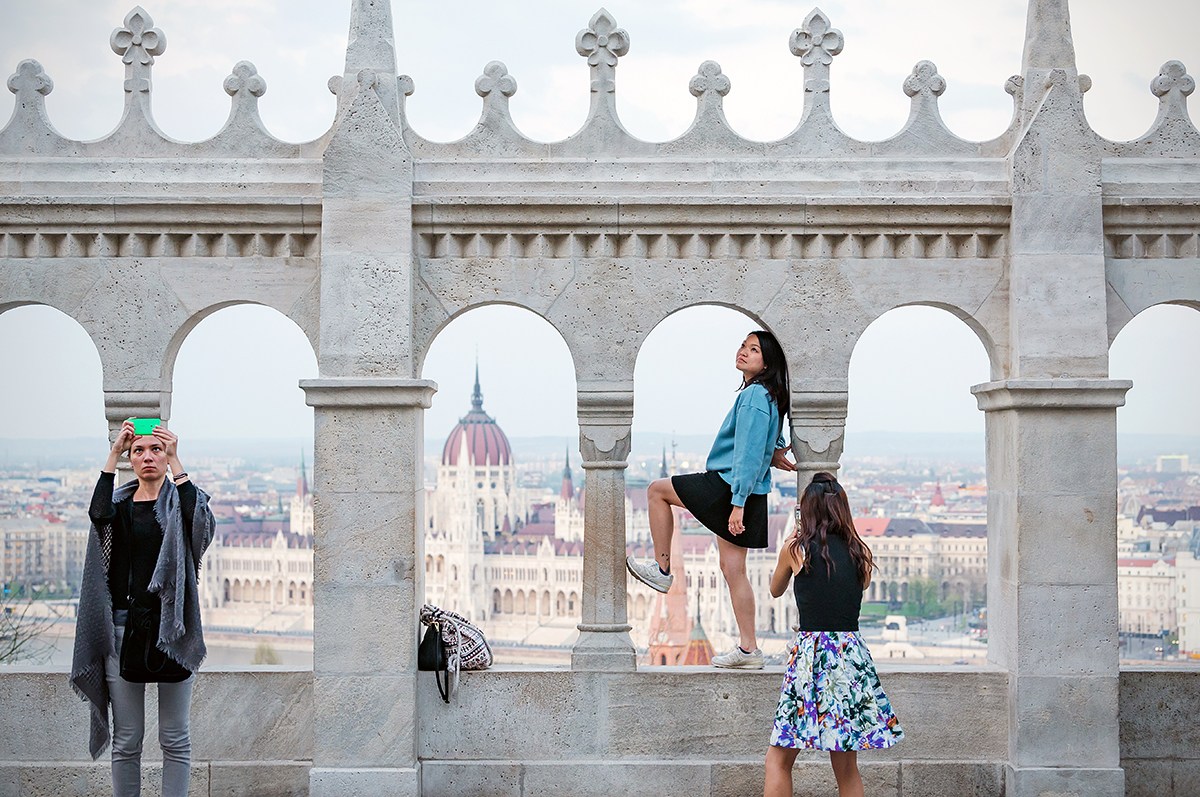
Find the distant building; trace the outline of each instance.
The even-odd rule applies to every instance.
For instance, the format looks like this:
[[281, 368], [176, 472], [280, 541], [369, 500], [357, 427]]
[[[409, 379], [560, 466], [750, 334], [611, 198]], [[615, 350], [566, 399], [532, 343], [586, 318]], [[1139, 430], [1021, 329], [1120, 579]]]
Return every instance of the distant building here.
[[1185, 454], [1175, 454], [1173, 455], [1160, 455], [1156, 457], [1156, 472], [1163, 473], [1184, 473], [1189, 472], [1190, 468], [1189, 463], [1189, 456]]
[[20, 588], [48, 588], [55, 591], [68, 591], [80, 584], [88, 531], [87, 527], [71, 527], [61, 522], [52, 522], [39, 518], [0, 518], [0, 584], [7, 585], [11, 593]]
[[1118, 558], [1118, 592], [1119, 628], [1121, 632], [1131, 633], [1158, 634], [1164, 631], [1173, 633], [1177, 628], [1177, 573], [1175, 557], [1168, 558], [1146, 556]]
[[210, 609], [239, 609], [249, 613], [264, 614], [285, 609], [302, 609], [311, 615], [313, 588], [313, 508], [302, 454], [295, 492], [286, 510], [281, 499], [275, 511], [250, 513], [226, 503], [215, 503], [213, 508], [217, 523], [213, 541], [206, 553], [201, 571], [201, 606]]
[[916, 579], [930, 580], [939, 586], [939, 598], [944, 601], [958, 601], [965, 609], [986, 602], [987, 578], [987, 526], [983, 523], [928, 522], [917, 518], [870, 518], [855, 518], [856, 529], [870, 547], [878, 569], [865, 596], [866, 601], [905, 602], [908, 598], [909, 583]]

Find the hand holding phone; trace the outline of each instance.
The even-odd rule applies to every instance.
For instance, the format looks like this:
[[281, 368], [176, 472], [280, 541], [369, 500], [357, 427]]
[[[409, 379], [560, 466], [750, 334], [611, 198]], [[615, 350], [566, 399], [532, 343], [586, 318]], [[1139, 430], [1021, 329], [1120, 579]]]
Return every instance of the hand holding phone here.
[[133, 425], [134, 435], [141, 436], [151, 435], [158, 426], [162, 424], [162, 420], [158, 418], [130, 418], [129, 422]]

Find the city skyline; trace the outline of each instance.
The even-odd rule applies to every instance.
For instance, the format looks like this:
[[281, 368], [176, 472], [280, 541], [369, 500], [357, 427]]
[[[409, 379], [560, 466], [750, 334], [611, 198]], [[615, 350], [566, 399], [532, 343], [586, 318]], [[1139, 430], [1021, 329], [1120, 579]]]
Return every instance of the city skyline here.
[[[220, 87], [235, 61], [252, 59], [269, 87], [260, 108], [268, 130], [287, 140], [317, 139], [333, 119], [334, 100], [325, 87], [328, 76], [342, 73], [349, 4], [180, 0], [147, 10], [167, 36], [168, 50], [155, 60], [155, 118], [168, 136], [198, 141], [214, 134], [228, 113], [228, 98]], [[871, 141], [889, 137], [902, 127], [909, 107], [900, 85], [917, 59], [932, 59], [949, 85], [939, 104], [948, 128], [975, 141], [996, 137], [1007, 126], [1013, 110], [1003, 82], [1019, 69], [1026, 4], [1013, 0], [974, 7], [942, 0], [864, 6], [839, 0], [821, 6], [847, 40], [831, 74], [837, 91], [833, 114], [847, 134]], [[494, 4], [464, 1], [461, 14], [446, 15], [422, 4], [395, 4], [397, 61], [417, 85], [405, 108], [415, 131], [433, 140], [454, 140], [469, 131], [480, 110], [473, 82], [488, 59], [502, 59], [519, 84], [511, 108], [518, 127], [537, 140], [561, 139], [573, 133], [586, 114], [586, 70], [571, 43], [599, 5], [591, 1], [561, 0], [531, 4], [540, 12], [513, 16]], [[731, 127], [763, 141], [784, 136], [798, 120], [800, 69], [786, 42], [809, 8], [764, 0], [608, 6], [633, 43], [619, 70], [621, 119], [635, 136], [666, 141], [687, 129], [695, 105], [685, 86], [702, 59], [717, 59], [733, 84], [725, 106]], [[174, 372], [173, 425], [184, 438], [311, 437], [313, 416], [295, 382], [318, 375], [312, 346], [293, 322], [263, 307], [229, 307], [202, 321], [184, 342]], [[964, 324], [938, 308], [899, 308], [866, 329], [851, 364], [848, 433], [878, 430], [982, 433], [983, 419], [968, 388], [990, 377], [982, 346]], [[574, 368], [558, 333], [531, 313], [496, 306], [474, 310], [450, 323], [434, 341], [422, 375], [439, 383], [425, 431], [449, 430], [464, 410], [479, 352], [488, 410], [514, 435], [576, 434]], [[108, 48], [107, 33], [120, 24], [131, 3], [55, 0], [6, 10], [0, 67], [36, 57], [56, 84], [47, 99], [48, 115], [62, 134], [82, 139], [102, 137], [115, 127], [121, 109], [120, 62]], [[49, 308], [19, 308], [0, 313], [0, 369], [32, 388], [0, 394], [0, 438], [101, 436], [105, 433], [98, 357], [80, 326]], [[667, 317], [649, 336], [640, 355], [635, 386], [634, 432], [709, 434], [719, 425], [737, 387], [731, 352], [755, 323], [727, 308], [704, 307]], [[1168, 58], [1200, 66], [1200, 43], [1186, 34], [1200, 23], [1200, 6], [1149, 0], [1142, 10], [1174, 23], [1123, 43], [1120, 63], [1109, 57], [1112, 27], [1125, 18], [1124, 5], [1104, 0], [1071, 8], [1079, 69], [1093, 78], [1084, 106], [1096, 131], [1115, 140], [1134, 138], [1151, 126], [1157, 102], [1147, 85]], [[1200, 369], [1178, 367], [1178, 359], [1200, 342], [1200, 315], [1186, 307], [1155, 307], [1135, 319], [1113, 344], [1110, 375], [1136, 381], [1118, 417], [1121, 431], [1200, 434], [1200, 414], [1188, 397], [1200, 394]], [[796, 103], [775, 102], [776, 87], [793, 83]], [[784, 341], [792, 359], [805, 356], [803, 341]]]

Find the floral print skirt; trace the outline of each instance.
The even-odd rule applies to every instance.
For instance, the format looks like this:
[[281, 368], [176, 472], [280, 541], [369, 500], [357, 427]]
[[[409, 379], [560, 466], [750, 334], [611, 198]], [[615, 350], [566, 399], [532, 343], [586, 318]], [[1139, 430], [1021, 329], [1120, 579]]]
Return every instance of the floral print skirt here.
[[881, 685], [868, 649], [857, 632], [800, 631], [790, 652], [770, 742], [772, 746], [830, 751], [851, 751], [888, 748], [903, 738], [904, 734]]

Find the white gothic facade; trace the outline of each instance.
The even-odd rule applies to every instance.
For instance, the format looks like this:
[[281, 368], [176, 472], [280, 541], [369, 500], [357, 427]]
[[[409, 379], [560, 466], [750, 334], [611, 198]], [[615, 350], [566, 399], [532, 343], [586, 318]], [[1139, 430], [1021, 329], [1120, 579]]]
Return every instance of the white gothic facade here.
[[[1133, 141], [1109, 141], [1090, 128], [1082, 99], [1092, 82], [1077, 70], [1067, 0], [1030, 0], [1020, 72], [1008, 80], [1012, 123], [992, 141], [964, 141], [942, 123], [938, 100], [953, 78], [921, 59], [902, 83], [912, 108], [905, 126], [886, 141], [860, 142], [838, 129], [831, 110], [844, 34], [816, 8], [779, 37], [795, 56], [796, 129], [774, 142], [748, 141], [729, 125], [722, 106], [733, 85], [717, 63], [696, 58], [694, 123], [676, 140], [650, 143], [629, 135], [618, 114], [619, 65], [637, 37], [602, 8], [574, 36], [590, 109], [578, 132], [559, 142], [532, 142], [509, 115], [518, 82], [499, 61], [481, 67], [479, 124], [458, 142], [431, 142], [411, 125], [404, 105], [415, 83], [399, 71], [390, 0], [351, 0], [351, 23], [332, 128], [317, 140], [296, 145], [273, 137], [258, 115], [266, 80], [249, 61], [231, 65], [229, 121], [207, 142], [175, 142], [159, 130], [151, 109], [155, 61], [172, 55], [146, 9], [134, 8], [108, 39], [124, 70], [124, 112], [115, 131], [93, 142], [67, 139], [51, 123], [54, 81], [35, 59], [19, 62], [8, 80], [14, 113], [0, 132], [0, 312], [24, 304], [50, 305], [76, 320], [95, 344], [103, 369], [104, 411], [113, 431], [129, 415], [170, 417], [173, 365], [184, 339], [204, 317], [234, 303], [261, 303], [296, 321], [316, 351], [320, 376], [300, 383], [314, 409], [314, 671], [203, 674], [193, 727], [239, 729], [239, 734], [197, 733], [196, 759], [213, 794], [284, 782], [293, 794], [331, 795], [746, 794], [761, 790], [762, 746], [780, 673], [638, 670], [627, 613], [625, 495], [637, 353], [652, 329], [673, 312], [706, 302], [736, 308], [778, 335], [792, 368], [791, 438], [802, 479], [841, 460], [852, 350], [869, 323], [899, 305], [930, 305], [953, 313], [980, 339], [990, 361], [990, 380], [972, 388], [987, 422], [989, 667], [970, 671], [890, 670], [884, 675], [910, 739], [867, 766], [874, 793], [1082, 797], [1186, 794], [1200, 761], [1193, 739], [1198, 687], [1189, 673], [1121, 671], [1117, 655], [1116, 412], [1132, 383], [1109, 378], [1109, 344], [1136, 314], [1166, 302], [1200, 309], [1200, 136], [1186, 108], [1196, 82], [1179, 60], [1143, 77], [1158, 102], [1157, 119]], [[438, 386], [422, 378], [423, 361], [437, 333], [458, 315], [499, 302], [536, 312], [562, 335], [573, 361], [585, 492], [577, 632], [569, 668], [515, 668], [468, 674], [454, 703], [442, 705], [427, 673], [417, 673], [418, 612], [425, 593], [424, 412]], [[60, 674], [0, 673], [0, 783], [44, 792], [94, 765], [80, 759], [83, 715]], [[1154, 21], [1125, 9], [1112, 21], [1115, 59], [1123, 37], [1153, 35]], [[485, 526], [502, 513], [484, 499]]]

